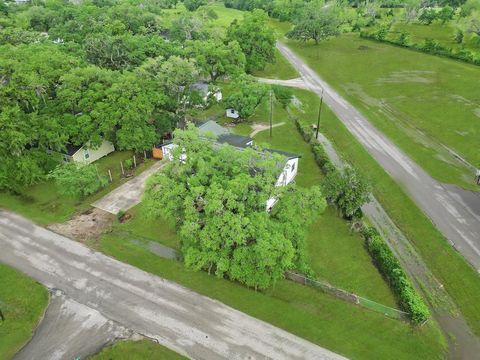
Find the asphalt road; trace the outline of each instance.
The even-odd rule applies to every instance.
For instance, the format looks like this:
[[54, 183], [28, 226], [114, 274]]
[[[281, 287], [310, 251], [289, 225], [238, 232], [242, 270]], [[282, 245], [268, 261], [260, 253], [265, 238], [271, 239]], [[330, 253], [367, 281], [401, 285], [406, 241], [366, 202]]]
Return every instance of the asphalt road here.
[[[337, 93], [310, 68], [306, 65], [304, 61], [281, 42], [277, 42], [277, 47], [290, 63], [294, 66], [309, 89], [319, 95], [323, 92], [324, 100], [337, 116], [357, 139], [385, 170], [404, 187], [417, 204], [451, 243], [467, 260], [480, 273], [480, 194], [462, 190], [454, 186], [443, 184], [435, 180], [418, 165], [406, 155], [383, 134], [379, 131], [357, 110]], [[296, 85], [288, 83], [289, 87]]]
[[106, 345], [117, 339], [125, 339], [131, 337], [131, 332], [107, 319], [98, 312], [90, 307], [78, 303], [64, 295], [60, 290], [52, 290], [50, 296], [50, 302], [47, 310], [33, 337], [21, 351], [15, 355], [15, 360], [47, 359], [51, 360], [76, 359], [79, 355], [94, 354], [98, 352]]
[[[51, 289], [60, 289], [65, 296], [81, 306], [83, 315], [93, 311], [97, 316], [92, 320], [99, 326], [105, 326], [105, 320], [122, 328], [151, 338], [179, 353], [197, 359], [340, 359], [344, 358], [338, 355], [282, 330], [176, 284], [115, 260], [74, 241], [38, 226], [16, 214], [0, 211], [0, 261], [5, 263], [25, 273]], [[54, 348], [54, 344], [42, 343], [44, 347]], [[68, 315], [76, 312], [68, 311]]]

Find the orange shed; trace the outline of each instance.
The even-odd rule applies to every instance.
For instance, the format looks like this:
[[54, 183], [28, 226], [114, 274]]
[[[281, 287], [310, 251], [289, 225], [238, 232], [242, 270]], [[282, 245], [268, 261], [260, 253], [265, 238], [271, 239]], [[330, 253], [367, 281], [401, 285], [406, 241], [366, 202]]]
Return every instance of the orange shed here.
[[153, 147], [152, 152], [152, 157], [156, 159], [163, 159], [163, 152], [161, 147]]

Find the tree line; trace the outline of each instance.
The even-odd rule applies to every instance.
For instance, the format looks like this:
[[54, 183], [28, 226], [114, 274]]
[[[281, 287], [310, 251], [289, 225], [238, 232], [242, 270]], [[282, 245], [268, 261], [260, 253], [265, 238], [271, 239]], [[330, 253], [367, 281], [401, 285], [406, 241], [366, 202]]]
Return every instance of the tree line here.
[[53, 0], [22, 4], [0, 0], [0, 158], [0, 189], [14, 191], [43, 180], [56, 165], [46, 151], [65, 151], [67, 144], [82, 146], [89, 141], [92, 147], [98, 146], [104, 138], [113, 142], [117, 149], [138, 151], [150, 148], [161, 140], [163, 134], [174, 129], [177, 123], [201, 98], [192, 87], [200, 78], [213, 82], [225, 78], [241, 78], [247, 72], [263, 68], [274, 59], [274, 35], [266, 24], [267, 16], [261, 10], [245, 15], [244, 19], [233, 22], [227, 30], [217, 29], [214, 22], [217, 16], [209, 7], [186, 6], [197, 11], [182, 11], [169, 22], [163, 10], [176, 7], [176, 1], [162, 0], [150, 0], [139, 2], [135, 0], [112, 1], [104, 0], [85, 1], [76, 5], [64, 0]]

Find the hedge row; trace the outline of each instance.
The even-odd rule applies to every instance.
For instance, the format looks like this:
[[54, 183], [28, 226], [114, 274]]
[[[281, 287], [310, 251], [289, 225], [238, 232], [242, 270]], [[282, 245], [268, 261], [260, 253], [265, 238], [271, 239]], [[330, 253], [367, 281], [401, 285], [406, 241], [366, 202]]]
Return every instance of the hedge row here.
[[415, 323], [422, 323], [427, 320], [430, 315], [428, 308], [421, 297], [416, 291], [401, 266], [398, 260], [374, 227], [365, 227], [362, 231], [366, 244], [367, 249], [377, 267], [386, 279], [399, 300], [402, 308], [410, 314], [411, 320]]
[[[363, 226], [362, 234], [365, 240], [367, 249], [376, 266], [387, 280], [400, 302], [401, 307], [410, 314], [411, 318], [414, 323], [421, 323], [427, 320], [430, 314], [428, 308], [421, 297], [415, 290], [401, 266], [398, 260], [381, 237], [375, 228]], [[312, 131], [309, 127], [304, 125], [296, 117], [295, 122], [298, 129], [305, 140], [310, 143], [315, 160], [324, 174], [327, 174], [333, 171], [338, 171], [333, 164], [321, 144], [313, 140]]]
[[406, 34], [401, 33], [399, 37], [395, 39], [387, 39], [385, 30], [383, 29], [373, 32], [360, 32], [361, 37], [406, 48], [407, 48], [431, 54], [445, 57], [465, 62], [476, 65], [480, 65], [480, 53], [475, 52], [467, 49], [461, 49], [457, 51], [442, 44], [436, 40], [427, 38], [423, 43], [408, 43]]
[[325, 175], [333, 171], [338, 171], [330, 160], [324, 149], [322, 145], [316, 141], [313, 141], [314, 137], [312, 135], [313, 133], [310, 127], [302, 124], [298, 119], [294, 119], [297, 127], [305, 141], [310, 144], [315, 160], [317, 164]]

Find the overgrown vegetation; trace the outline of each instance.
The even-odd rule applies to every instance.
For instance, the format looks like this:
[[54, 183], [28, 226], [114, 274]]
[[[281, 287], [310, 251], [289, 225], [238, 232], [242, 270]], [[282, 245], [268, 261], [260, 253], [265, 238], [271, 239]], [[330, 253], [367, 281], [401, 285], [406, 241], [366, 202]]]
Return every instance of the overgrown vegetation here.
[[409, 312], [413, 322], [419, 324], [424, 322], [428, 319], [430, 314], [428, 308], [421, 297], [416, 291], [402, 268], [398, 260], [385, 242], [375, 228], [369, 227], [365, 227], [362, 232], [366, 242], [366, 246], [374, 261], [391, 286], [398, 298], [403, 309]]
[[[305, 140], [310, 143], [318, 165], [326, 175], [323, 188], [326, 198], [335, 203], [347, 218], [359, 218], [363, 216], [360, 207], [368, 201], [370, 194], [371, 188], [366, 179], [354, 168], [348, 165], [341, 171], [335, 168], [322, 146], [311, 136], [312, 132], [308, 125], [296, 118], [296, 123]], [[368, 251], [379, 270], [385, 277], [399, 301], [403, 309], [409, 313], [413, 322], [419, 324], [427, 320], [430, 314], [428, 308], [421, 297], [416, 291], [402, 268], [398, 260], [376, 230], [370, 226], [362, 225], [362, 232]]]
[[147, 1], [140, 6], [131, 0], [113, 2], [84, 2], [76, 3], [53, 1], [29, 3], [0, 2], [0, 80], [0, 185], [0, 189], [16, 192], [45, 180], [46, 174], [55, 166], [47, 154], [51, 150], [61, 152], [69, 145], [98, 147], [103, 139], [111, 141], [118, 150], [144, 151], [161, 141], [163, 136], [174, 129], [178, 121], [183, 120], [187, 112], [198, 105], [198, 93], [192, 87], [203, 75], [214, 81], [243, 74], [247, 70], [261, 70], [274, 60], [274, 33], [267, 25], [268, 17], [260, 10], [227, 24], [218, 25], [218, 16], [212, 7], [202, 6], [204, 1], [188, 1], [185, 5], [189, 10], [170, 11], [177, 1]]
[[97, 168], [94, 164], [89, 164], [87, 165], [74, 162], [70, 162], [65, 164], [59, 165], [49, 174], [49, 178], [52, 178], [55, 182], [60, 194], [75, 197], [87, 196], [93, 194], [108, 184], [108, 178], [104, 175], [100, 175]]
[[[199, 137], [195, 127], [191, 126], [188, 130], [175, 132], [175, 141], [174, 159], [167, 169], [154, 176], [150, 182], [144, 199], [151, 215], [155, 217], [162, 216], [175, 222], [182, 241], [181, 248], [185, 265], [195, 270], [205, 270], [219, 277], [238, 281], [256, 289], [266, 289], [283, 277], [286, 269], [297, 269], [303, 272], [310, 272], [306, 259], [306, 229], [324, 209], [326, 204], [319, 188], [298, 189], [293, 185], [277, 188], [276, 183], [286, 161], [282, 156], [264, 150], [250, 148], [240, 151], [228, 145], [218, 146], [208, 140]], [[271, 212], [267, 212], [267, 200], [277, 202]]]

